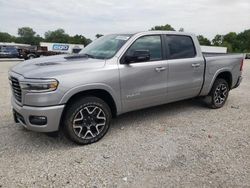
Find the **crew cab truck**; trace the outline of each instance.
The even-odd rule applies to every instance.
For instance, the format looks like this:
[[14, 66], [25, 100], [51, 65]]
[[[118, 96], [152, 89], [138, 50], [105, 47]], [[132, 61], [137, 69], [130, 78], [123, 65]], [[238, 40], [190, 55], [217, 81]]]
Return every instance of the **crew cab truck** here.
[[12, 103], [15, 121], [30, 130], [42, 132], [56, 132], [60, 127], [71, 140], [79, 144], [89, 144], [100, 140], [108, 131], [112, 117], [131, 111], [181, 100], [202, 96], [207, 98], [208, 106], [213, 109], [220, 108], [225, 104], [230, 90], [239, 86], [242, 78], [243, 55], [230, 55], [204, 56], [200, 48], [199, 43], [195, 35], [182, 32], [148, 31], [131, 34], [112, 34], [101, 37], [93, 42], [76, 55], [60, 55], [29, 60], [20, 63], [9, 71], [9, 78], [13, 94]]

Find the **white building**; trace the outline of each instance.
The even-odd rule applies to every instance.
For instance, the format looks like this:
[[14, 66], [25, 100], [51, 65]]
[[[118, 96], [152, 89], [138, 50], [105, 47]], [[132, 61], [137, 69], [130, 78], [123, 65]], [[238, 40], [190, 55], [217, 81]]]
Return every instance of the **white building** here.
[[53, 43], [45, 42], [41, 42], [40, 45], [42, 47], [47, 47], [48, 52], [49, 51], [58, 52], [69, 53], [73, 53], [74, 51], [74, 53], [78, 52], [85, 47], [84, 46], [84, 45], [79, 44], [75, 44], [59, 43]]
[[223, 47], [211, 46], [201, 46], [201, 48], [202, 52], [207, 53], [214, 53], [223, 54], [227, 53], [227, 47]]

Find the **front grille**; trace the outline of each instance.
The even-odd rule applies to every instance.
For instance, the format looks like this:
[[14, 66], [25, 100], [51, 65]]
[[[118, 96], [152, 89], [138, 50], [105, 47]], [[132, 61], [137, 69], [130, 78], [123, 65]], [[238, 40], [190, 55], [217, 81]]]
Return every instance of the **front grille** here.
[[10, 80], [12, 88], [13, 94], [16, 100], [20, 102], [22, 101], [22, 94], [20, 85], [18, 79], [14, 78], [16, 77], [11, 77]]

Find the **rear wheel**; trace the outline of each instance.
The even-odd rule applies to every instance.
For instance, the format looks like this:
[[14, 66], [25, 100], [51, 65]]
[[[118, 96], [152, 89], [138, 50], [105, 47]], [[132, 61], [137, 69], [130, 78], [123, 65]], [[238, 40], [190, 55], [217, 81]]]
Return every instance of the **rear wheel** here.
[[26, 57], [29, 59], [33, 59], [36, 58], [36, 55], [34, 54], [30, 54]]
[[84, 145], [85, 144], [90, 144], [95, 142], [101, 139], [107, 132], [110, 126], [111, 116], [111, 111], [108, 105], [104, 101], [99, 98], [95, 97], [86, 97], [71, 104], [66, 111], [64, 120], [63, 121], [63, 129], [65, 133], [70, 139], [78, 144]]
[[214, 109], [221, 108], [225, 103], [228, 97], [229, 91], [229, 87], [227, 82], [223, 79], [216, 79], [212, 88], [210, 92], [208, 97], [209, 97], [208, 105], [209, 107]]

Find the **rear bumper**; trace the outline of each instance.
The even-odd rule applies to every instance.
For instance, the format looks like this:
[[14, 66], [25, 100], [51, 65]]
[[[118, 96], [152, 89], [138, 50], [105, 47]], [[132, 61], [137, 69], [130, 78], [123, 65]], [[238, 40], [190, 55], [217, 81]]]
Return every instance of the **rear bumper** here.
[[[24, 106], [20, 106], [16, 103], [14, 99], [12, 99], [12, 105], [14, 117], [16, 123], [19, 123], [29, 130], [40, 132], [53, 132], [58, 130], [62, 113], [64, 108], [64, 105], [53, 106], [47, 107], [36, 107]], [[46, 124], [42, 125], [33, 124], [29, 121], [31, 116], [39, 116], [46, 117]]]
[[233, 88], [233, 89], [238, 87], [241, 83], [243, 78], [244, 77], [240, 76], [239, 77], [236, 84]]

